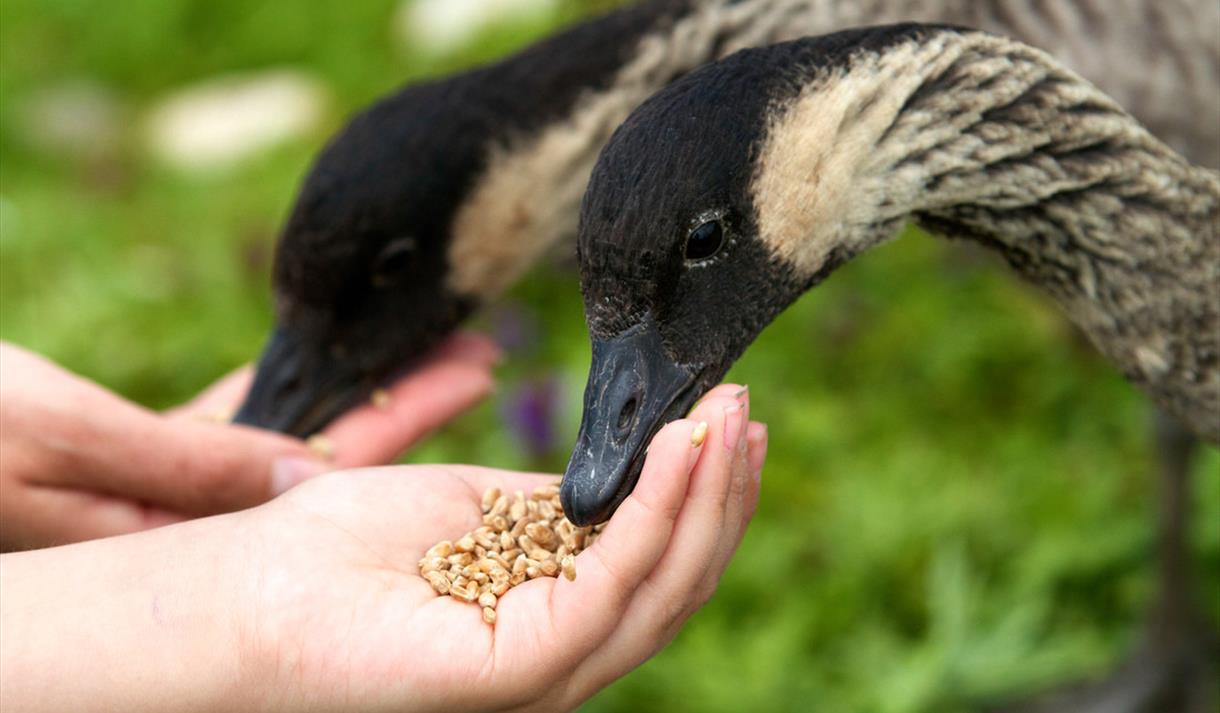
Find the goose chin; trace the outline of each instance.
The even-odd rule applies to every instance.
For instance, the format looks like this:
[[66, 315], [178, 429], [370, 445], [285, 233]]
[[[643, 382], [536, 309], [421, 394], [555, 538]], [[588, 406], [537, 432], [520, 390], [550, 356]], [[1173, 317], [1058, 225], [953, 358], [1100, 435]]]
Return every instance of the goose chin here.
[[667, 422], [684, 416], [697, 397], [698, 368], [675, 363], [665, 354], [659, 332], [650, 318], [610, 339], [593, 341], [591, 371], [585, 393], [582, 421], [576, 444], [561, 485], [561, 500], [568, 519], [578, 526], [594, 525], [607, 520], [633, 489], [639, 477], [651, 439]]

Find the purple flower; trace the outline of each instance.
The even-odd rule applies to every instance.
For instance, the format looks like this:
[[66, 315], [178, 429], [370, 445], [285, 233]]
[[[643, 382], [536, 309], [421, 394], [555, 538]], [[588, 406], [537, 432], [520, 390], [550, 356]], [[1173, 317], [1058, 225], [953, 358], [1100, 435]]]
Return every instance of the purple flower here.
[[560, 381], [552, 375], [526, 381], [513, 389], [504, 399], [501, 406], [502, 417], [528, 454], [535, 459], [540, 459], [550, 454], [556, 448], [556, 424], [561, 392]]

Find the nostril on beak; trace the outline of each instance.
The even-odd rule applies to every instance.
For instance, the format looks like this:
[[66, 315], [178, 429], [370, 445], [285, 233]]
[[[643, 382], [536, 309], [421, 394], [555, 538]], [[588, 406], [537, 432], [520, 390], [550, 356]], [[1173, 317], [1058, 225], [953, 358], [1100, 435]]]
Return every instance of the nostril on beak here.
[[623, 406], [618, 416], [616, 427], [617, 435], [620, 439], [628, 435], [634, 423], [636, 413], [638, 405], [638, 398], [633, 394]]

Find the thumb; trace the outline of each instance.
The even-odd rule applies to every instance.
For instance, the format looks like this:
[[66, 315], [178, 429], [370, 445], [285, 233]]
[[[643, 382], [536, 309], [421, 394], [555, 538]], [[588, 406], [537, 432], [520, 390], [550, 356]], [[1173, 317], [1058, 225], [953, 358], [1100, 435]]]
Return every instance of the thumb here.
[[177, 454], [177, 482], [166, 497], [179, 501], [164, 503], [182, 511], [209, 514], [247, 508], [263, 503], [302, 482], [333, 468], [320, 459], [300, 440], [260, 429], [238, 425], [180, 421], [172, 423], [171, 447]]
[[112, 460], [105, 478], [107, 486], [121, 494], [151, 503], [166, 509], [191, 515], [207, 515], [243, 509], [260, 504], [308, 478], [333, 468], [316, 458], [303, 442], [283, 435], [243, 426], [178, 419], [157, 419], [157, 425], [149, 430], [149, 439], [128, 449], [127, 457]]

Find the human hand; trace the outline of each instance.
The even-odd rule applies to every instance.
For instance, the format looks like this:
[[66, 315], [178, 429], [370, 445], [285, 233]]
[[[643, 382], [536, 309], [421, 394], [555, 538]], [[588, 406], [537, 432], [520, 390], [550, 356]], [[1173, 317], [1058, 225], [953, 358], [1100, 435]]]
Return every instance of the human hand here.
[[424, 364], [389, 387], [390, 402], [381, 409], [368, 404], [349, 411], [323, 431], [335, 453], [329, 463], [299, 440], [270, 432], [220, 422], [213, 414], [231, 413], [247, 391], [253, 371], [247, 366], [225, 377], [188, 404], [163, 414], [142, 408], [19, 347], [0, 342], [0, 452], [0, 549], [10, 550], [66, 543], [136, 531], [195, 517], [245, 508], [261, 503], [308, 478], [328, 470], [384, 463], [487, 395], [492, 387], [491, 367], [498, 358], [498, 350], [488, 338], [468, 333], [452, 336]]
[[[746, 393], [726, 385], [711, 392], [689, 418], [669, 424], [653, 439], [640, 481], [594, 544], [576, 557], [577, 580], [541, 578], [525, 582], [500, 598], [495, 628], [483, 623], [480, 608], [436, 595], [418, 574], [417, 560], [435, 541], [459, 536], [479, 524], [481, 492], [487, 487], [525, 491], [555, 478], [464, 466], [411, 466], [328, 474], [258, 508], [122, 537], [3, 556], [0, 637], [0, 708], [31, 711], [140, 709], [183, 710], [552, 710], [572, 708], [664, 647], [687, 618], [711, 596], [754, 511], [767, 443], [765, 426], [749, 422]], [[709, 423], [707, 439], [699, 448], [690, 442], [698, 419]]]
[[[481, 524], [480, 496], [487, 487], [525, 491], [556, 480], [554, 476], [528, 475], [467, 466], [419, 466], [407, 471], [391, 468], [322, 477], [249, 514], [260, 519], [251, 553], [250, 604], [239, 609], [259, 612], [251, 640], [262, 643], [252, 660], [269, 662], [266, 708], [437, 710], [570, 709], [643, 662], [671, 640], [685, 620], [711, 596], [754, 511], [766, 446], [766, 427], [748, 420], [748, 395], [734, 385], [714, 389], [688, 418], [667, 425], [653, 440], [640, 481], [593, 546], [576, 557], [577, 580], [538, 578], [514, 588], [499, 599], [495, 628], [483, 623], [479, 607], [436, 595], [418, 573], [417, 561], [436, 541], [456, 538]], [[706, 442], [693, 448], [690, 435], [700, 420], [710, 424]]]

